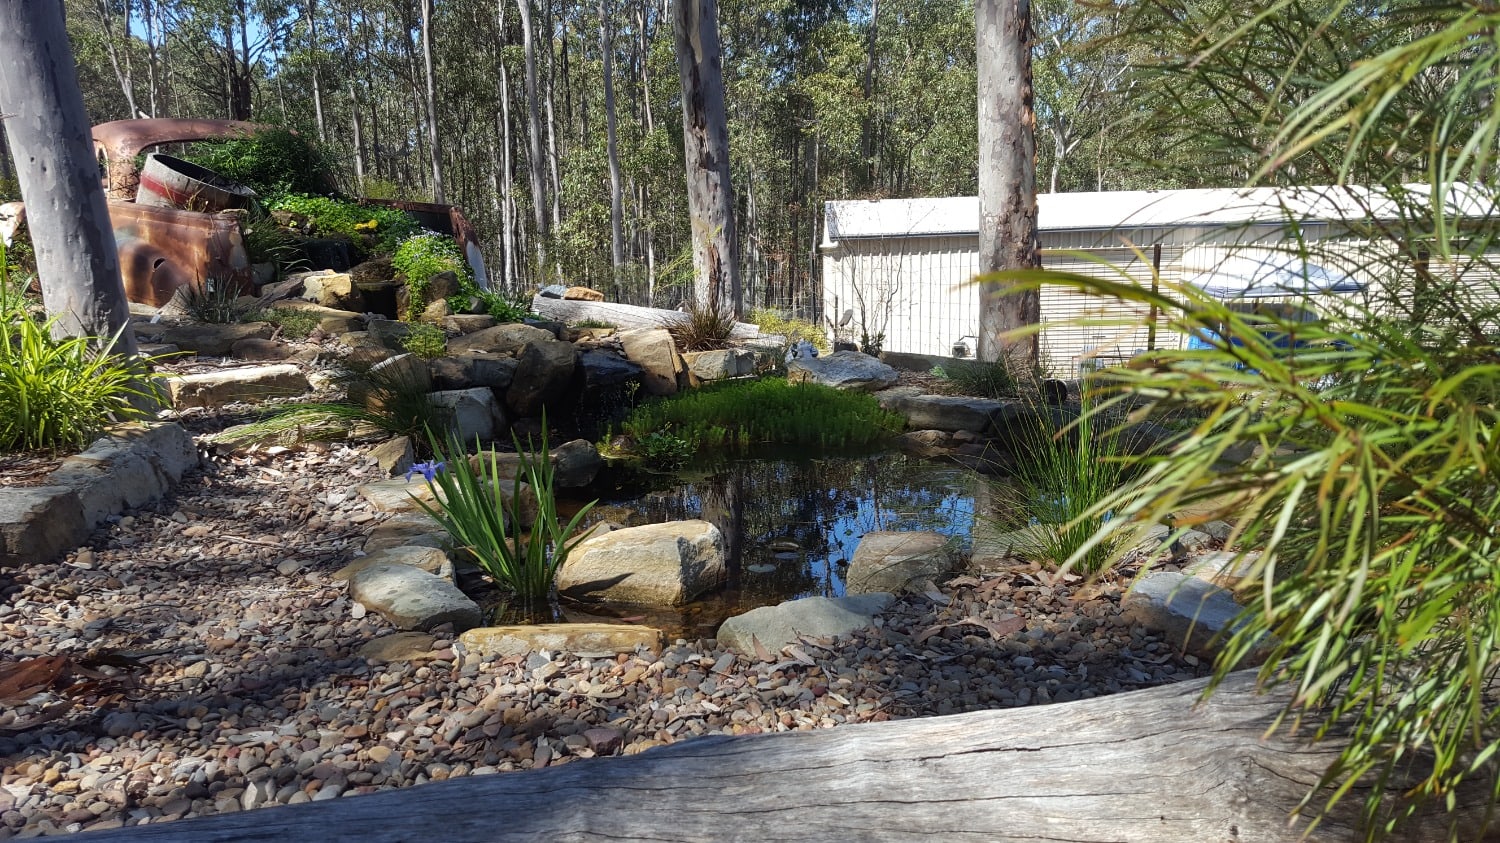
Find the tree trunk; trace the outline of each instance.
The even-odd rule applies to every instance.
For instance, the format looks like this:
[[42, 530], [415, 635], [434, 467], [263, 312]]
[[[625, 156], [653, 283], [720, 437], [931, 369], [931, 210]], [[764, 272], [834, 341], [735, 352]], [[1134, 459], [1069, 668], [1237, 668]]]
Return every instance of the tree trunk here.
[[874, 137], [874, 72], [876, 61], [879, 10], [879, 0], [873, 0], [867, 38], [867, 50], [863, 84], [864, 105], [866, 110], [862, 120], [861, 133], [861, 154], [864, 172], [864, 183], [867, 188], [874, 185], [877, 177]]
[[[769, 735], [697, 738], [628, 757], [579, 761], [540, 770], [460, 778], [368, 795], [113, 830], [112, 841], [173, 843], [300, 839], [377, 843], [429, 839], [435, 827], [450, 841], [755, 841], [795, 839], [881, 841], [942, 840], [1009, 843], [1116, 841], [1126, 843], [1341, 843], [1362, 838], [1357, 815], [1369, 785], [1356, 785], [1315, 829], [1288, 815], [1336, 755], [1338, 739], [1310, 746], [1281, 732], [1264, 738], [1267, 727], [1287, 702], [1287, 693], [1257, 694], [1249, 673], [1233, 674], [1207, 701], [1199, 702], [1206, 679], [1076, 702]], [[1490, 800], [1482, 786], [1466, 786], [1454, 795], [1459, 808], [1451, 820], [1463, 840], [1481, 839], [1476, 832]], [[1397, 831], [1402, 843], [1447, 841], [1450, 818], [1426, 811]], [[1386, 788], [1391, 794], [1416, 780], [1398, 773]]]
[[327, 142], [326, 128], [323, 107], [319, 66], [322, 52], [317, 27], [317, 19], [318, 15], [317, 0], [307, 0], [307, 10], [312, 51], [311, 57], [311, 79], [316, 128], [320, 144]]
[[[502, 245], [503, 287], [508, 290], [518, 290], [520, 285], [516, 272], [514, 255], [517, 247], [514, 237], [515, 230], [514, 173], [511, 128], [510, 97], [508, 75], [502, 50], [497, 53], [499, 110], [497, 120], [501, 141], [503, 179], [500, 189], [502, 204]], [[505, 43], [506, 35], [505, 0], [496, 0], [497, 43]]]
[[163, 35], [159, 18], [160, 6], [156, 0], [142, 0], [142, 14], [146, 30], [146, 38], [148, 54], [148, 89], [150, 108], [149, 116], [153, 118], [159, 117], [159, 70], [160, 58], [157, 40]]
[[738, 318], [743, 306], [729, 156], [729, 144], [715, 0], [672, 0], [675, 44], [681, 83], [688, 207], [694, 247], [695, 297], [700, 306], [720, 308]]
[[[979, 241], [978, 270], [981, 274], [1040, 266], [1035, 188], [1036, 147], [1030, 53], [1030, 0], [977, 0], [975, 9], [978, 59]], [[1005, 357], [1024, 368], [1036, 365], [1040, 345], [1036, 335], [1006, 336], [1009, 331], [1040, 323], [1040, 297], [1036, 291], [1017, 292], [1000, 283], [990, 282], [980, 286], [978, 358], [992, 362]]]
[[599, 0], [600, 28], [600, 46], [602, 62], [607, 154], [609, 167], [611, 191], [611, 254], [614, 283], [618, 284], [621, 269], [624, 263], [623, 196], [616, 137], [616, 118], [612, 63], [613, 41], [608, 0]]
[[89, 122], [78, 83], [60, 2], [26, 3], [0, 3], [0, 113], [7, 114], [6, 131], [15, 159], [47, 312], [59, 317], [52, 331], [59, 336], [118, 336], [113, 352], [125, 357], [136, 354], [135, 336], [128, 330], [129, 312], [104, 191], [100, 183]]
[[547, 202], [545, 164], [542, 148], [540, 113], [538, 101], [535, 46], [531, 15], [531, 0], [517, 0], [523, 34], [524, 68], [524, 82], [528, 113], [528, 157], [530, 189], [531, 193], [537, 266], [539, 272], [545, 271], [545, 242], [548, 231], [546, 209]]
[[129, 52], [131, 4], [126, 2], [124, 8], [124, 18], [125, 36], [123, 40], [127, 52], [125, 65], [122, 67], [116, 44], [116, 39], [111, 21], [112, 13], [106, 0], [96, 0], [95, 6], [104, 34], [104, 40], [107, 54], [118, 83], [126, 100], [128, 109], [128, 117], [134, 120], [138, 115], [133, 88], [133, 80], [129, 62]]
[[442, 205], [446, 200], [440, 164], [441, 160], [441, 153], [437, 123], [435, 99], [435, 78], [433, 64], [431, 21], [434, 12], [432, 0], [421, 0], [421, 29], [425, 78], [425, 104], [427, 119], [428, 148], [430, 159], [434, 201]]

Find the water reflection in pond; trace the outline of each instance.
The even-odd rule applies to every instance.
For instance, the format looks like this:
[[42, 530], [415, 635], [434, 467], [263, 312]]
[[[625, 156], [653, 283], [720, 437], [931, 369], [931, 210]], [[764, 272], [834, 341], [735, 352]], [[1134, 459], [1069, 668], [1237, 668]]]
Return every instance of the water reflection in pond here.
[[863, 534], [875, 531], [937, 531], [966, 543], [973, 527], [975, 497], [983, 481], [967, 470], [890, 453], [876, 455], [732, 460], [658, 481], [641, 493], [602, 498], [593, 518], [626, 526], [698, 518], [714, 523], [725, 536], [729, 578], [725, 588], [667, 617], [654, 615], [647, 619], [674, 634], [707, 637], [724, 617], [805, 595], [842, 596], [847, 566]]

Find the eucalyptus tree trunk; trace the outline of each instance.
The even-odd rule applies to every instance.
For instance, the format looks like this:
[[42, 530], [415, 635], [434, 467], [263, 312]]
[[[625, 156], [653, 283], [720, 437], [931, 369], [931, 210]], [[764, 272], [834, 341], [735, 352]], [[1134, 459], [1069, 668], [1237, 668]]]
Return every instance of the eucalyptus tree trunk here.
[[96, 0], [95, 8], [105, 37], [103, 39], [110, 62], [118, 83], [126, 100], [130, 118], [136, 118], [139, 114], [135, 100], [133, 78], [129, 52], [132, 4], [127, 0], [123, 6], [124, 20], [124, 35], [123, 42], [126, 46], [125, 62], [122, 66], [111, 19], [113, 15], [107, 0]]
[[359, 192], [363, 191], [365, 180], [365, 165], [361, 110], [361, 106], [355, 81], [352, 77], [349, 81], [349, 90], [351, 103], [352, 143], [354, 150], [353, 162], [356, 186]]
[[322, 97], [319, 67], [322, 50], [318, 36], [317, 23], [318, 12], [316, 0], [307, 0], [307, 11], [312, 49], [311, 56], [311, 78], [316, 127], [320, 143], [326, 143], [327, 139]]
[[716, 307], [738, 318], [743, 307], [729, 155], [729, 144], [715, 0], [672, 0], [674, 39], [681, 84], [688, 207], [694, 247], [695, 299], [700, 306]]
[[549, 44], [547, 52], [547, 72], [543, 102], [546, 118], [548, 172], [550, 176], [551, 222], [552, 230], [561, 228], [562, 216], [561, 200], [562, 190], [560, 171], [561, 147], [555, 105], [556, 82], [557, 78], [555, 54], [550, 45], [553, 31], [550, 12], [545, 18]]
[[524, 68], [524, 82], [528, 113], [528, 164], [534, 228], [534, 241], [538, 271], [543, 271], [546, 262], [545, 242], [548, 229], [546, 211], [547, 199], [545, 165], [542, 148], [540, 116], [538, 102], [535, 43], [531, 17], [531, 0], [517, 0], [523, 34]]
[[428, 150], [430, 159], [434, 201], [441, 204], [446, 202], [441, 169], [441, 152], [438, 132], [435, 99], [435, 78], [433, 64], [431, 21], [433, 14], [433, 0], [421, 0], [421, 28], [425, 77], [425, 103], [427, 119]]
[[128, 327], [129, 309], [119, 269], [118, 256], [96, 158], [60, 3], [0, 3], [0, 114], [6, 114], [5, 128], [16, 163], [46, 309], [57, 318], [52, 331], [59, 336], [118, 336], [113, 352], [122, 356], [135, 356], [136, 342]]
[[[510, 96], [508, 74], [502, 49], [497, 55], [499, 109], [497, 120], [501, 142], [503, 178], [499, 191], [501, 200], [503, 285], [512, 290], [519, 289], [514, 258], [516, 247], [514, 236], [515, 227], [514, 176], [511, 129]], [[497, 0], [496, 9], [497, 33], [497, 43], [503, 43], [506, 36], [505, 0]]]
[[609, 0], [599, 0], [600, 34], [606, 127], [606, 138], [611, 190], [611, 255], [614, 280], [617, 285], [624, 262], [623, 200], [616, 134], [617, 126], [612, 67], [613, 38], [610, 25]]
[[[1036, 145], [1031, 75], [1030, 0], [977, 0], [975, 10], [978, 59], [978, 178], [980, 212], [978, 270], [981, 274], [1040, 266], [1035, 185]], [[1040, 296], [1035, 290], [1020, 292], [1005, 284], [996, 282], [981, 284], [977, 357], [992, 362], [1004, 357], [1019, 365], [1034, 366], [1038, 358], [1038, 339], [1034, 333], [1024, 337], [1006, 336], [1007, 332], [1040, 323]]]
[[146, 31], [148, 84], [149, 116], [155, 119], [159, 114], [160, 55], [158, 41], [162, 34], [159, 17], [161, 6], [156, 0], [142, 0], [142, 16]]
[[865, 182], [866, 186], [874, 185], [877, 173], [875, 158], [873, 93], [874, 95], [874, 73], [876, 62], [878, 23], [880, 9], [879, 0], [872, 0], [863, 83], [863, 90], [865, 109], [861, 127], [861, 156], [863, 160]]

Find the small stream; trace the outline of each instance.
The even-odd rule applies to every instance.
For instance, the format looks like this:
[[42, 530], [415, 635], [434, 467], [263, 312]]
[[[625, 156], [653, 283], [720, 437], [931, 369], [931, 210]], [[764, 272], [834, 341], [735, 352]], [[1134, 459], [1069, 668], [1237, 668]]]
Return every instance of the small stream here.
[[[607, 521], [623, 526], [700, 518], [716, 525], [725, 536], [729, 579], [724, 587], [677, 611], [645, 615], [645, 620], [675, 636], [708, 637], [723, 619], [757, 607], [804, 596], [843, 596], [846, 567], [863, 535], [873, 531], [936, 531], [967, 543], [973, 527], [976, 495], [982, 500], [984, 480], [968, 470], [894, 453], [829, 456], [788, 456], [783, 450], [776, 457], [731, 459], [692, 468], [673, 475], [636, 475], [615, 492], [603, 494], [589, 521]], [[603, 617], [611, 616], [610, 606], [570, 607], [569, 616], [578, 615], [577, 609]]]

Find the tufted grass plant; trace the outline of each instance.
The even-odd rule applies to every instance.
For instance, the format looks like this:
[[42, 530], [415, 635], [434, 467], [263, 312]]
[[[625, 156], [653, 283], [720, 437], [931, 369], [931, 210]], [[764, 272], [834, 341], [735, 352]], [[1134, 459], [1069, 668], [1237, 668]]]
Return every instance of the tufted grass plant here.
[[[443, 465], [427, 479], [438, 499], [435, 505], [416, 498], [416, 503], [453, 538], [498, 585], [511, 592], [527, 616], [548, 617], [557, 572], [577, 545], [588, 536], [577, 530], [595, 503], [586, 504], [565, 524], [557, 510], [554, 477], [544, 422], [539, 450], [528, 454], [515, 439], [521, 463], [513, 476], [507, 476], [496, 451], [480, 451], [471, 464], [462, 443], [450, 436], [444, 443], [429, 439], [436, 461]], [[536, 515], [528, 533], [520, 527], [521, 500], [535, 503]]]

